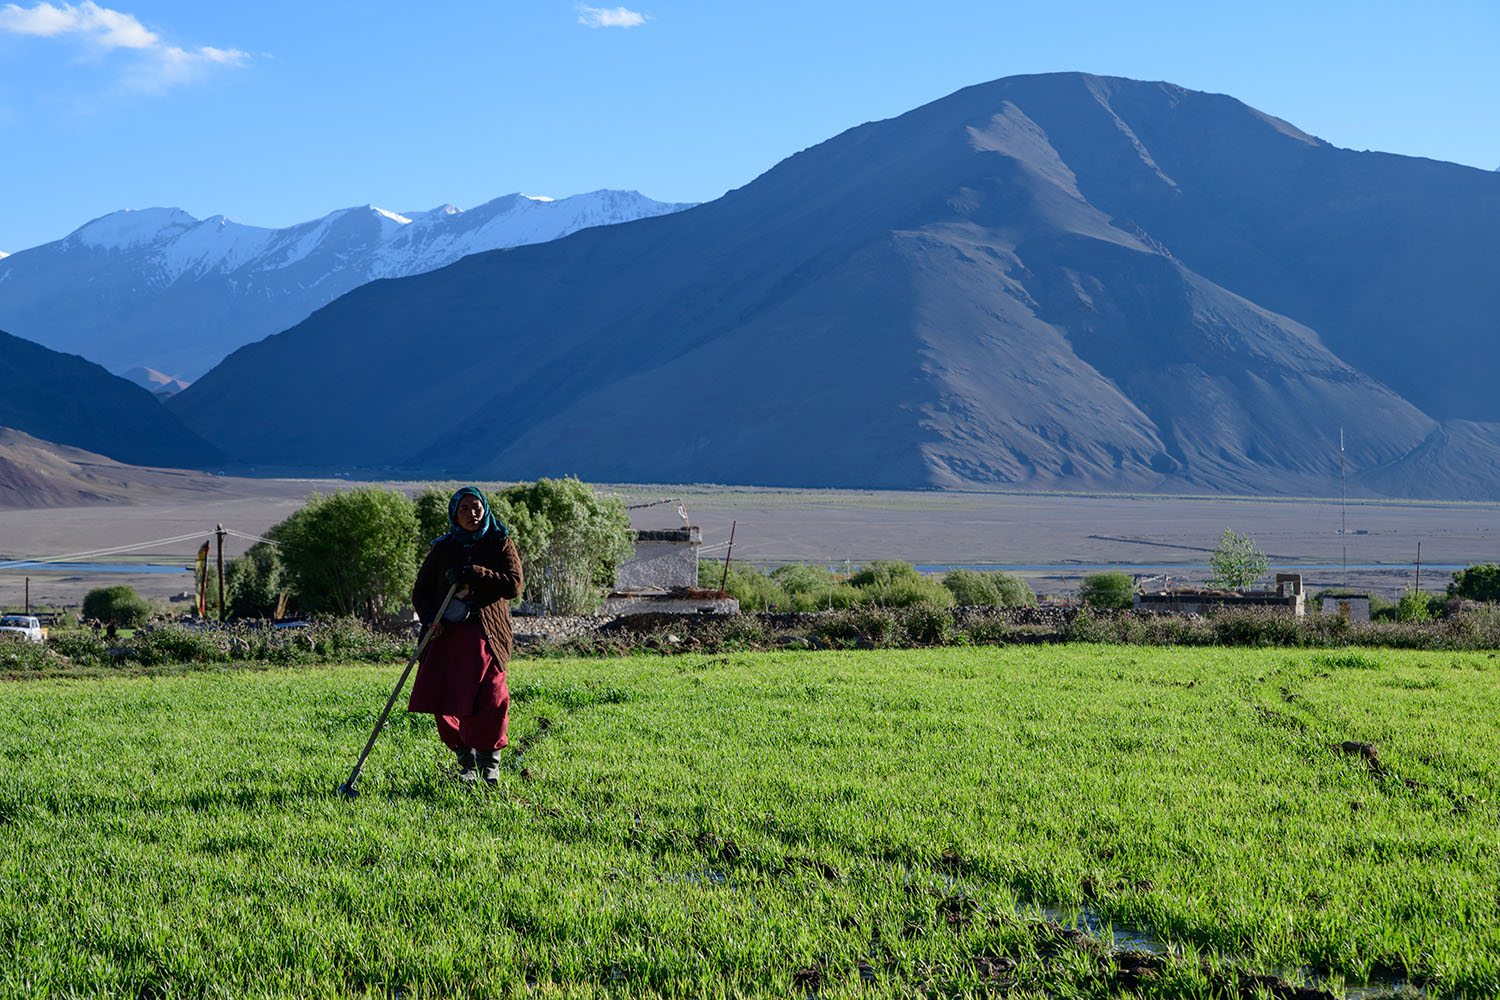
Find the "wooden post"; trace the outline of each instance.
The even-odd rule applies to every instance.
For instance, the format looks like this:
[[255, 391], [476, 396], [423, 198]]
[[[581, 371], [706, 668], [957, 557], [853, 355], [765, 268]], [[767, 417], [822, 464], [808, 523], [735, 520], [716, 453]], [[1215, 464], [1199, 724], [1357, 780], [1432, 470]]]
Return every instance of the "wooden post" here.
[[721, 585], [719, 589], [722, 593], [727, 583], [727, 575], [737, 522], [732, 520], [731, 536], [726, 553], [724, 568], [721, 578]]
[[25, 578], [25, 614], [29, 616], [31, 608], [30, 605], [30, 582], [29, 576]]
[[1420, 574], [1421, 552], [1421, 544], [1419, 540], [1417, 544], [1416, 578], [1414, 590], [1420, 593]]
[[226, 533], [221, 523], [216, 526], [218, 587], [219, 617], [221, 622], [226, 620], [224, 569], [222, 546], [224, 537]]

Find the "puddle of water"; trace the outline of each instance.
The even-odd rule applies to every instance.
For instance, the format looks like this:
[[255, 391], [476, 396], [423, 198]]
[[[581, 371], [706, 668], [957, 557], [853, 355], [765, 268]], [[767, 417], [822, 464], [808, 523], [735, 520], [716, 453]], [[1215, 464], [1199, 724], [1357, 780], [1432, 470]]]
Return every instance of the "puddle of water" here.
[[[1095, 940], [1108, 945], [1111, 951], [1134, 951], [1164, 955], [1180, 955], [1181, 951], [1145, 929], [1112, 923], [1087, 905], [1075, 910], [1033, 902], [1018, 905], [1017, 912], [1023, 919], [1048, 921], [1064, 928], [1081, 930]], [[1292, 983], [1301, 983], [1330, 992], [1347, 1000], [1423, 1000], [1429, 995], [1426, 989], [1397, 976], [1377, 977], [1364, 982], [1355, 982], [1319, 974], [1307, 968], [1278, 968], [1271, 972]]]
[[1063, 927], [1082, 930], [1092, 938], [1108, 945], [1113, 952], [1131, 950], [1157, 954], [1179, 954], [1179, 951], [1146, 930], [1125, 925], [1113, 924], [1088, 906], [1075, 910], [1036, 903], [1019, 905], [1017, 913], [1025, 919], [1049, 921]]

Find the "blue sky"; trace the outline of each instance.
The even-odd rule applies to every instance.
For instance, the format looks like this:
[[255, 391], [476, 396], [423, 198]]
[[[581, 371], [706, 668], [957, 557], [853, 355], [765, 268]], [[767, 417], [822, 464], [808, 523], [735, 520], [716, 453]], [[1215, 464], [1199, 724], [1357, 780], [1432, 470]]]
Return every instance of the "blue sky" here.
[[63, 236], [86, 221], [116, 209], [169, 205], [254, 225], [283, 226], [358, 203], [411, 212], [451, 203], [465, 209], [511, 191], [560, 196], [601, 188], [628, 188], [665, 201], [703, 201], [742, 185], [787, 156], [864, 121], [888, 118], [972, 84], [1020, 73], [1075, 70], [1173, 82], [1194, 89], [1229, 94], [1337, 145], [1456, 161], [1489, 170], [1500, 166], [1500, 4], [1496, 0], [1187, 2], [1183, 0], [931, 0], [926, 4], [808, 0], [732, 4], [706, 0], [640, 0], [600, 7], [561, 0], [434, 0], [412, 5], [370, 0], [259, 0], [255, 3], [147, 0], [72, 3], [0, 2], [0, 250], [13, 252]]

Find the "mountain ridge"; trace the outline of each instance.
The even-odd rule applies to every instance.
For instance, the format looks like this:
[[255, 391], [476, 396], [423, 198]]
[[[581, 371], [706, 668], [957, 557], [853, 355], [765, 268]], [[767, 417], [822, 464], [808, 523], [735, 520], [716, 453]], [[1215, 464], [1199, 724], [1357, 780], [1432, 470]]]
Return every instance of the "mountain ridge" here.
[[[1410, 358], [1411, 311], [1374, 308], [1370, 301], [1427, 301], [1435, 273], [1467, 294], [1433, 308], [1449, 325], [1442, 336], [1482, 369], [1492, 354], [1493, 259], [1500, 259], [1500, 178], [1470, 168], [1341, 150], [1228, 96], [1088, 74], [1045, 74], [981, 83], [887, 121], [861, 124], [789, 158], [715, 203], [538, 245], [474, 255], [432, 273], [360, 287], [293, 328], [242, 349], [168, 404], [227, 450], [253, 462], [270, 460], [270, 440], [307, 461], [515, 478], [574, 473], [593, 479], [877, 487], [991, 486], [1320, 493], [1339, 476], [1338, 428], [1351, 428], [1348, 462], [1358, 489], [1431, 497], [1487, 489], [1462, 462], [1500, 426], [1500, 404], [1472, 378], [1445, 396], [1442, 359]], [[297, 366], [275, 411], [259, 406], [270, 377]], [[1434, 248], [1422, 267], [1411, 266], [1410, 245]], [[464, 344], [463, 357], [434, 355], [441, 343]], [[399, 359], [431, 358], [417, 379]], [[1458, 233], [1459, 252], [1444, 252], [1444, 237]]]
[[45, 441], [96, 453], [130, 465], [184, 468], [202, 468], [223, 463], [226, 457], [167, 412], [149, 391], [81, 357], [57, 352], [0, 330], [0, 383], [6, 390], [0, 397], [0, 425]]
[[89, 357], [117, 373], [144, 367], [189, 382], [238, 347], [291, 326], [342, 293], [369, 281], [426, 272], [476, 252], [551, 239], [584, 228], [679, 210], [685, 205], [652, 201], [636, 192], [603, 190], [557, 199], [511, 193], [465, 211], [447, 205], [408, 216], [372, 206], [339, 209], [320, 218], [280, 229], [243, 225], [218, 214], [201, 220], [178, 208], [123, 210], [89, 221], [65, 238], [0, 259], [0, 327], [52, 348]]

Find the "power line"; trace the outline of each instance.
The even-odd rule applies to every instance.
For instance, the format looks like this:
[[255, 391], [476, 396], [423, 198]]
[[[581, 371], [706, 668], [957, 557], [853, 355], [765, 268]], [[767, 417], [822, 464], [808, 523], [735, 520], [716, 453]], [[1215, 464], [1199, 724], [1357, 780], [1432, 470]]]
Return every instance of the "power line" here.
[[239, 532], [233, 529], [225, 528], [225, 533], [235, 537], [268, 544], [273, 546], [277, 546], [280, 544], [274, 540], [260, 536]]
[[12, 568], [28, 564], [41, 564], [64, 563], [68, 561], [115, 554], [159, 545], [163, 545], [195, 539], [200, 536], [202, 531], [184, 535], [104, 549], [72, 553], [49, 557], [20, 559], [6, 562], [0, 562], [0, 569]]

